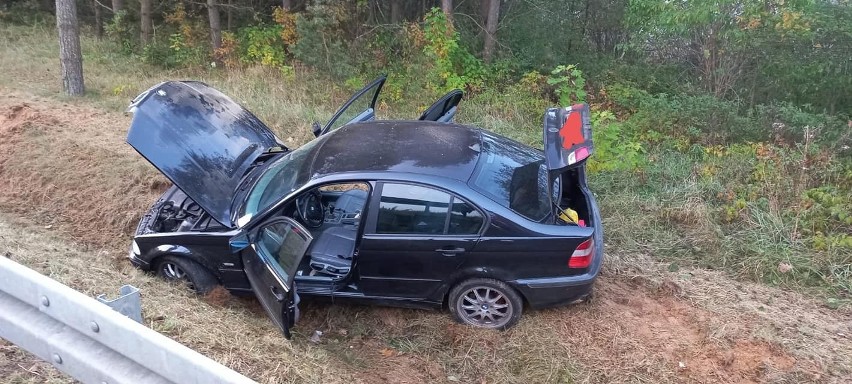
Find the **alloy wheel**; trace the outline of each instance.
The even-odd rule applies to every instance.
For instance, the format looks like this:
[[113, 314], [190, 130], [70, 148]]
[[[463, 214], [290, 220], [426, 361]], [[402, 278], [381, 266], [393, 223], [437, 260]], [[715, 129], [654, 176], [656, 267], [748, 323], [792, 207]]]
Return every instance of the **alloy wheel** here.
[[465, 322], [476, 326], [488, 328], [500, 328], [510, 321], [513, 313], [512, 305], [508, 298], [500, 291], [491, 287], [483, 286], [475, 286], [463, 294], [456, 304], [459, 313]]
[[167, 263], [162, 264], [162, 270], [163, 274], [167, 279], [178, 280], [183, 280], [187, 279], [187, 275], [185, 271], [179, 266], [173, 263]]

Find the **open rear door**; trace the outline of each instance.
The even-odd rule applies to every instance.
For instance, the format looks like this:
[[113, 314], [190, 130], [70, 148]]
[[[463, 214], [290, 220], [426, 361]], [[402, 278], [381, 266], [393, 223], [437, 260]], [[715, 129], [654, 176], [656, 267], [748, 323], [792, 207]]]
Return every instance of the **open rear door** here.
[[458, 106], [463, 97], [463, 91], [456, 89], [444, 95], [422, 113], [418, 120], [425, 121], [447, 122], [451, 122], [458, 110]]
[[316, 127], [314, 133], [316, 137], [352, 123], [375, 120], [375, 106], [379, 95], [386, 80], [386, 76], [382, 75], [354, 94], [333, 116], [323, 128]]
[[271, 319], [281, 330], [287, 339], [291, 338], [290, 330], [299, 319], [298, 298], [294, 281], [294, 277], [300, 263], [312, 240], [310, 233], [291, 218], [281, 217], [263, 224], [248, 234], [249, 245], [245, 243], [246, 238], [240, 235], [231, 240], [232, 247], [241, 248], [241, 256], [244, 268], [253, 291]]
[[588, 104], [579, 104], [564, 108], [550, 108], [546, 111], [544, 119], [544, 149], [547, 167], [552, 172], [559, 172], [582, 165], [593, 152], [592, 130], [590, 120], [590, 112]]

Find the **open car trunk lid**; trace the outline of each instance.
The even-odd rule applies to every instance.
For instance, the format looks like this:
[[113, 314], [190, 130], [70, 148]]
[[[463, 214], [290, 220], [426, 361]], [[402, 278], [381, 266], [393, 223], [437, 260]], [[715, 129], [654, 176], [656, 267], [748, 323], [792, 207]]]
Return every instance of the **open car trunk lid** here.
[[545, 157], [548, 170], [554, 173], [559, 173], [583, 165], [593, 152], [592, 130], [590, 120], [590, 112], [588, 104], [577, 104], [570, 107], [562, 108], [550, 108], [546, 111], [544, 119], [544, 131], [543, 136]]
[[126, 140], [130, 145], [222, 225], [233, 227], [231, 219], [231, 207], [234, 196], [242, 178], [258, 156], [274, 147], [285, 148], [266, 125], [255, 116], [225, 95], [201, 82], [185, 82], [172, 81], [159, 84], [137, 96], [127, 110], [134, 115]]

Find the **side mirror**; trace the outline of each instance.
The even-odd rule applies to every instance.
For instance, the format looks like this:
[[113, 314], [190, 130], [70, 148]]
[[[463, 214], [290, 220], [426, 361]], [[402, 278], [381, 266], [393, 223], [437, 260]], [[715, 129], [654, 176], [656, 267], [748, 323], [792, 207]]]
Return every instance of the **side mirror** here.
[[313, 122], [312, 125], [312, 131], [315, 137], [316, 137], [320, 136], [322, 129], [322, 127], [319, 122]]
[[237, 253], [241, 251], [241, 250], [250, 246], [250, 243], [248, 237], [244, 232], [241, 232], [229, 240], [229, 246], [231, 253]]

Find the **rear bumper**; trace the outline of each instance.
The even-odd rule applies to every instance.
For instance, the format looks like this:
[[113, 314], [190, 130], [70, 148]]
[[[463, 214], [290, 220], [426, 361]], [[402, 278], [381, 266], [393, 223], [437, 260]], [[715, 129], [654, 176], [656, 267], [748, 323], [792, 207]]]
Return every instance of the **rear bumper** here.
[[569, 304], [586, 297], [590, 294], [601, 267], [603, 254], [600, 250], [595, 252], [595, 260], [587, 273], [579, 275], [560, 277], [525, 279], [521, 279], [509, 282], [524, 296], [531, 307], [536, 308], [542, 308]]
[[532, 308], [541, 308], [568, 304], [585, 298], [591, 293], [594, 282], [597, 278], [603, 264], [604, 251], [603, 236], [603, 227], [599, 210], [594, 196], [584, 187], [589, 204], [591, 216], [591, 224], [595, 228], [594, 237], [595, 252], [593, 260], [586, 273], [579, 275], [543, 278], [521, 279], [509, 282], [519, 290]]
[[579, 280], [571, 279], [578, 276], [573, 276], [569, 277], [534, 279], [528, 279], [515, 281], [511, 284], [520, 291], [531, 307], [536, 309], [569, 304], [578, 300], [585, 299], [591, 292], [595, 278]]

